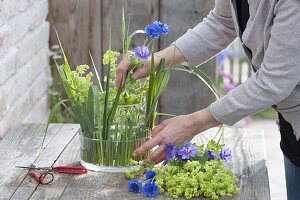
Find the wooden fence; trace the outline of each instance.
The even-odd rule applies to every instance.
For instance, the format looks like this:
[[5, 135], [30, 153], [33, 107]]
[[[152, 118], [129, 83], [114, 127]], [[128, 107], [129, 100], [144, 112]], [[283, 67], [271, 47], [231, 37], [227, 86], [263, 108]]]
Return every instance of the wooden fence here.
[[[159, 20], [163, 22], [167, 22], [170, 28], [170, 33], [159, 40], [156, 45], [159, 50], [166, 47], [183, 34], [202, 20], [214, 6], [214, 0], [190, 0], [186, 1], [178, 0], [62, 0], [49, 0], [49, 14], [48, 19], [57, 29], [66, 52], [72, 66], [86, 63], [90, 65], [90, 60], [88, 55], [89, 49], [102, 72], [104, 71], [101, 65], [101, 57], [103, 53], [108, 47], [109, 28], [111, 27], [112, 31], [112, 49], [121, 51], [121, 18], [122, 8], [124, 5], [127, 17], [130, 13], [131, 23], [130, 30], [142, 29], [149, 23], [155, 20]], [[206, 86], [194, 77], [188, 74], [174, 73], [167, 88], [160, 101], [159, 105], [160, 111], [175, 114], [184, 114], [192, 112], [208, 106], [214, 99], [213, 95], [209, 91]], [[216, 76], [215, 71], [215, 61], [210, 61], [201, 67], [214, 80]], [[50, 45], [54, 45], [58, 43], [53, 28], [51, 28]], [[140, 44], [141, 38], [137, 37], [131, 47], [132, 49], [138, 44]]]

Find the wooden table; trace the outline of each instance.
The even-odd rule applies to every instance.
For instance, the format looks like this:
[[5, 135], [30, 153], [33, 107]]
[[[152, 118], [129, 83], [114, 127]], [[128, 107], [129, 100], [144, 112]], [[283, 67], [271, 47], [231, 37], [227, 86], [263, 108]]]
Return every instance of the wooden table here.
[[[40, 147], [45, 126], [38, 124], [21, 124], [10, 130], [6, 137], [0, 143], [0, 199], [35, 199], [39, 200], [44, 199], [99, 199], [103, 200], [128, 199], [149, 199], [141, 195], [137, 195], [127, 192], [127, 181], [122, 173], [103, 173], [89, 172], [84, 175], [79, 175], [55, 174], [55, 180], [49, 185], [38, 185], [33, 178], [27, 175], [27, 171], [13, 166], [20, 165], [26, 166], [33, 163], [37, 166], [68, 165], [78, 164], [79, 158], [79, 141], [78, 136], [79, 126], [75, 124], [51, 124], [45, 143], [45, 147], [42, 151]], [[234, 159], [230, 167], [240, 178], [239, 184], [241, 189], [240, 193], [229, 199], [250, 200], [266, 200], [270, 199], [268, 176], [265, 159], [264, 142], [263, 130], [239, 129], [225, 128], [225, 142], [233, 151]], [[206, 141], [213, 136], [216, 130], [212, 129], [196, 137], [195, 141], [200, 143]], [[161, 195], [156, 199], [170, 199], [164, 195]]]

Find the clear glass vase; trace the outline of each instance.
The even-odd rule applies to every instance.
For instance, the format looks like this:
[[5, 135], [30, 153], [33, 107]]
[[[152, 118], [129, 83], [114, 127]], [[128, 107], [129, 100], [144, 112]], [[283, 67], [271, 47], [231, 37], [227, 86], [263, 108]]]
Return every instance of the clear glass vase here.
[[81, 164], [88, 169], [93, 171], [112, 172], [121, 172], [127, 169], [134, 168], [138, 167], [136, 162], [143, 160], [149, 155], [149, 151], [144, 153], [144, 154], [137, 157], [132, 157], [132, 152], [142, 144], [150, 139], [148, 138], [142, 138], [131, 140], [124, 141], [102, 140], [90, 138], [87, 138], [80, 134], [80, 156]]
[[145, 142], [149, 140], [150, 134], [151, 131], [144, 126], [143, 107], [139, 104], [134, 105], [124, 106], [118, 106], [116, 112], [115, 119], [109, 128], [108, 132], [105, 135], [101, 130], [94, 133], [92, 137], [87, 135], [82, 132], [80, 134], [80, 150], [81, 164], [88, 169], [93, 171], [110, 172], [121, 172], [126, 169], [138, 167], [137, 162], [143, 160], [149, 155], [149, 151], [140, 156], [136, 157], [132, 156], [133, 151]]

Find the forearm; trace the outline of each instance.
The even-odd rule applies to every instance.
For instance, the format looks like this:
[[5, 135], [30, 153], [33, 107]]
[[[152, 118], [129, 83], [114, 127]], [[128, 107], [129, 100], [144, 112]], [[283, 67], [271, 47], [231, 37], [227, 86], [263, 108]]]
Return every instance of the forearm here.
[[175, 66], [181, 63], [182, 62], [186, 61], [185, 57], [184, 56], [181, 52], [176, 46], [172, 45], [170, 45], [170, 46], [154, 54], [155, 58], [156, 65], [157, 67], [161, 59], [165, 59], [165, 66], [167, 67], [171, 66]]
[[188, 125], [192, 129], [195, 134], [197, 134], [206, 130], [213, 127], [220, 125], [221, 123], [215, 119], [212, 115], [210, 110], [208, 106], [207, 108], [204, 109], [190, 114], [187, 116], [189, 116], [189, 120]]

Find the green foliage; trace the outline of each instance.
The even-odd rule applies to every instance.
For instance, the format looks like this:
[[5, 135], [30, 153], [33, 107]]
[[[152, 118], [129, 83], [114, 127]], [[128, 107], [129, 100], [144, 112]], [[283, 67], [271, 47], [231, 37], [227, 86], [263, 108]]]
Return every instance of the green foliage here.
[[[239, 187], [237, 185], [238, 178], [229, 171], [223, 161], [217, 160], [211, 160], [213, 161], [208, 161], [203, 164], [197, 161], [188, 161], [187, 163], [178, 165], [170, 164], [157, 166], [152, 168], [156, 173], [155, 179], [157, 184], [159, 188], [159, 193], [165, 193], [169, 196], [173, 198], [177, 198], [184, 197], [187, 199], [196, 198], [201, 196], [208, 197], [214, 200], [218, 199], [225, 196], [231, 196], [239, 191]], [[132, 179], [143, 176], [144, 170], [138, 169], [140, 170], [128, 170], [124, 172], [125, 176], [129, 179]]]

